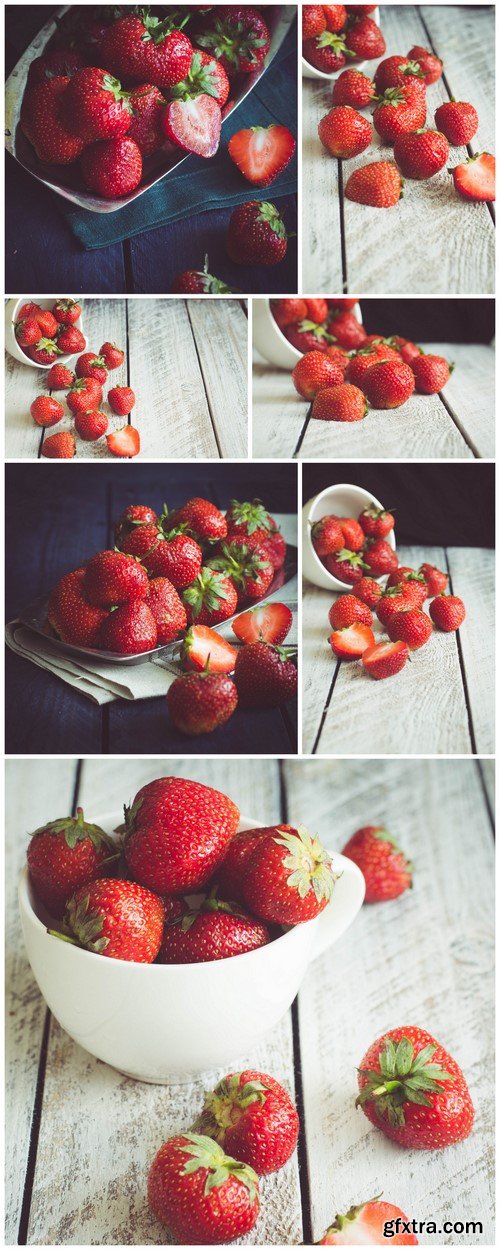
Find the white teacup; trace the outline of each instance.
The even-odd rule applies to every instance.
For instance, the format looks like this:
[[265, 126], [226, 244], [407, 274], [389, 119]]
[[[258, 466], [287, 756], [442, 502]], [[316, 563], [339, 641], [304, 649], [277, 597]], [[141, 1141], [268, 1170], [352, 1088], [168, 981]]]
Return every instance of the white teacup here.
[[[271, 1031], [290, 1006], [311, 961], [333, 944], [349, 927], [362, 905], [365, 889], [364, 876], [353, 862], [334, 851], [331, 856], [334, 872], [342, 874], [336, 882], [332, 900], [318, 918], [296, 926], [262, 948], [224, 960], [190, 965], [137, 964], [107, 958], [78, 948], [49, 935], [38, 903], [36, 909], [26, 866], [20, 875], [19, 892], [21, 919], [29, 961], [40, 990], [56, 1019], [75, 1041], [93, 1055], [133, 1078], [154, 1083], [184, 1082], [208, 1070], [231, 1066]], [[119, 812], [96, 818], [96, 823], [110, 833], [120, 821]], [[238, 829], [256, 828], [260, 822], [242, 817]]]

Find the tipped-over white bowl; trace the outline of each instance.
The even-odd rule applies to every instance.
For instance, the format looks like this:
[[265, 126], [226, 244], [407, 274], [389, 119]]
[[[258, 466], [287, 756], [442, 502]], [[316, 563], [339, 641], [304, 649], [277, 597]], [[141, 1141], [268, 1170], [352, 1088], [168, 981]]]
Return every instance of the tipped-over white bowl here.
[[[35, 302], [43, 309], [51, 310], [56, 300], [55, 298], [39, 298], [38, 296], [24, 295], [17, 299], [9, 299], [6, 304], [5, 315], [5, 347], [9, 354], [21, 363], [38, 370], [46, 370], [52, 367], [34, 361], [25, 353], [18, 343], [15, 334], [15, 326], [20, 308], [26, 303]], [[57, 355], [57, 363], [67, 364], [77, 355], [82, 353], [76, 353]], [[72, 324], [83, 333], [83, 320], [80, 316], [77, 321]], [[74, 296], [59, 296], [58, 299], [74, 299]], [[87, 344], [81, 349], [83, 353], [86, 349]], [[81, 305], [84, 301], [78, 300]]]
[[[311, 529], [313, 523], [328, 515], [357, 518], [364, 508], [371, 506], [381, 509], [385, 506], [373, 495], [360, 487], [349, 484], [336, 484], [323, 490], [304, 505], [302, 515], [303, 520], [302, 531], [302, 563], [304, 576], [315, 585], [332, 591], [355, 592], [355, 586], [341, 581], [329, 572], [321, 561], [314, 548], [311, 538]], [[394, 550], [396, 550], [395, 531], [391, 530], [386, 539]]]
[[[264, 359], [279, 368], [291, 371], [303, 354], [291, 344], [273, 317], [270, 298], [253, 300], [252, 329], [253, 345]], [[358, 303], [350, 310], [361, 324], [362, 317], [360, 307]]]
[[[346, 69], [351, 67], [366, 73], [367, 72], [371, 77], [373, 61], [352, 61], [349, 57], [342, 69], [327, 73], [319, 70], [315, 67], [302, 56], [302, 76], [305, 78], [322, 80], [326, 82], [332, 82]], [[380, 26], [380, 14], [378, 6], [371, 14], [367, 15]]]

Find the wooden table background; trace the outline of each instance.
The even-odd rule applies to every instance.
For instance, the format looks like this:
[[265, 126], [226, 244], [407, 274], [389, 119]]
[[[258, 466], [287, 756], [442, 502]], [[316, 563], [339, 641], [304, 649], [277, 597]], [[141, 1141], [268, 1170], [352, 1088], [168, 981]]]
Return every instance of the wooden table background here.
[[416, 458], [449, 459], [493, 458], [495, 453], [494, 347], [483, 344], [425, 343], [425, 351], [438, 354], [455, 363], [455, 369], [442, 393], [429, 396], [414, 394], [402, 408], [384, 411], [372, 409], [363, 421], [356, 423], [326, 422], [310, 418], [311, 407], [296, 393], [289, 371], [275, 369], [255, 354], [253, 366], [252, 453], [255, 458], [341, 459], [412, 459]]
[[[426, 561], [448, 572], [451, 592], [463, 598], [468, 615], [458, 633], [448, 634], [435, 630], [426, 646], [412, 654], [403, 671], [391, 680], [372, 681], [359, 663], [345, 663], [336, 660], [327, 641], [331, 632], [327, 613], [336, 595], [304, 582], [302, 671], [303, 675], [303, 750], [309, 754], [371, 755], [380, 754], [489, 754], [495, 751], [494, 722], [495, 679], [494, 638], [494, 595], [495, 559], [493, 550], [461, 547], [445, 548], [427, 547], [398, 547], [399, 563], [416, 568]], [[377, 638], [386, 634], [375, 616], [373, 628]]]
[[[229, 299], [186, 299], [165, 300], [84, 299], [82, 308], [83, 326], [89, 350], [97, 352], [105, 341], [114, 342], [126, 352], [123, 366], [108, 373], [102, 408], [110, 417], [109, 430], [121, 428], [127, 419], [112, 414], [105, 400], [111, 386], [130, 385], [135, 392], [137, 402], [127, 422], [140, 429], [142, 457], [151, 459], [184, 458], [242, 458], [248, 456], [248, 333], [245, 301]], [[37, 394], [46, 393], [44, 372], [25, 366], [6, 354], [6, 459], [40, 459], [44, 438], [62, 429], [75, 429], [69, 410], [58, 426], [45, 431], [35, 424], [28, 409]], [[88, 443], [76, 436], [77, 458], [113, 460], [105, 439]], [[65, 392], [54, 392], [55, 397], [64, 403]], [[75, 368], [77, 356], [69, 365]]]
[[[493, 1116], [493, 763], [470, 761], [289, 761], [203, 760], [177, 762], [128, 760], [125, 773], [120, 761], [86, 760], [80, 770], [73, 761], [9, 761], [7, 767], [7, 971], [8, 1153], [7, 1244], [165, 1245], [165, 1233], [148, 1212], [145, 1195], [147, 1168], [163, 1140], [190, 1125], [202, 1099], [202, 1089], [218, 1074], [207, 1074], [205, 1082], [165, 1087], [136, 1083], [88, 1055], [63, 1032], [42, 1001], [26, 960], [17, 909], [16, 881], [26, 853], [27, 831], [81, 803], [91, 819], [133, 794], [142, 784], [171, 770], [223, 789], [255, 820], [304, 822], [335, 850], [362, 824], [385, 822], [415, 863], [415, 888], [394, 903], [365, 907], [337, 948], [315, 961], [291, 1010], [269, 1038], [237, 1064], [272, 1073], [295, 1094], [302, 1125], [298, 1151], [283, 1170], [262, 1182], [262, 1215], [244, 1244], [292, 1245], [316, 1243], [335, 1214], [381, 1191], [411, 1218], [426, 1220], [482, 1220], [483, 1233], [439, 1236], [439, 1244], [495, 1244], [492, 1222]], [[466, 1073], [476, 1111], [475, 1129], [468, 1141], [441, 1152], [407, 1152], [390, 1143], [354, 1108], [356, 1067], [369, 1043], [389, 1027], [417, 1023], [446, 1044]], [[420, 1244], [436, 1244], [436, 1236], [421, 1234]]]
[[[494, 207], [479, 203], [467, 203], [458, 196], [446, 168], [427, 182], [406, 180], [402, 200], [390, 210], [381, 210], [354, 203], [344, 197], [343, 189], [353, 169], [378, 159], [393, 160], [393, 151], [374, 134], [374, 145], [352, 161], [335, 161], [320, 146], [317, 131], [318, 122], [331, 106], [331, 88], [318, 80], [303, 79], [303, 290], [312, 293], [350, 291], [357, 293], [488, 293], [494, 291]], [[430, 48], [444, 61], [444, 76], [427, 90], [429, 127], [433, 128], [435, 108], [450, 98], [472, 102], [479, 113], [479, 129], [468, 148], [451, 148], [449, 166], [459, 165], [470, 154], [495, 150], [494, 6], [380, 5], [380, 23], [387, 45], [385, 56], [407, 53], [414, 44]], [[369, 62], [365, 71], [372, 77], [381, 58]]]

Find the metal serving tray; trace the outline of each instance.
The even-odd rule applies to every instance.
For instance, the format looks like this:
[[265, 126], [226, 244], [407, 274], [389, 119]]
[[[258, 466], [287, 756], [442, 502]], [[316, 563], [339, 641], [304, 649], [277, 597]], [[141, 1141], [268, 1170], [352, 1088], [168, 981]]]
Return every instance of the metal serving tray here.
[[[97, 197], [80, 188], [76, 166], [55, 166], [39, 162], [32, 147], [19, 126], [21, 106], [30, 64], [36, 57], [40, 56], [56, 29], [56, 20], [50, 19], [38, 34], [18, 62], [6, 83], [5, 96], [5, 144], [7, 149], [21, 165], [39, 181], [66, 199], [80, 207], [96, 213], [112, 213], [132, 202], [183, 163], [189, 155], [167, 141], [163, 148], [144, 161], [144, 180], [136, 190], [121, 199], [109, 200]], [[224, 119], [242, 103], [268, 68], [284, 40], [296, 14], [296, 5], [275, 5], [267, 10], [271, 42], [269, 52], [261, 69], [252, 75], [242, 74], [232, 80], [232, 97], [223, 111]], [[67, 12], [70, 6], [63, 6], [56, 11], [58, 19]]]
[[[36, 599], [18, 614], [17, 619], [36, 633], [47, 639], [62, 653], [83, 661], [89, 660], [114, 665], [135, 665], [147, 662], [153, 662], [158, 655], [167, 660], [174, 660], [180, 653], [180, 645], [182, 639], [153, 649], [145, 653], [124, 656], [111, 652], [64, 643], [55, 634], [47, 619], [49, 596], [45, 594]], [[265, 604], [278, 591], [285, 587], [297, 574], [297, 548], [287, 544], [287, 552], [284, 566], [277, 572], [266, 594], [258, 603]], [[247, 608], [256, 605], [254, 600], [240, 604], [239, 611], [215, 628], [219, 632]]]

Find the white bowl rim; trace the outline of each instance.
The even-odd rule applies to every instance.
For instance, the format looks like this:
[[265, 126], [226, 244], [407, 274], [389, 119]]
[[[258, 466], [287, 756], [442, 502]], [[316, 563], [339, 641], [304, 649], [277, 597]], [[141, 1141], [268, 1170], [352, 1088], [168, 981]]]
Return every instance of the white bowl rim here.
[[[310, 62], [305, 58], [301, 51], [301, 65], [314, 72], [310, 77], [317, 77], [331, 83], [346, 69], [351, 67], [362, 72], [366, 67], [370, 65], [370, 61], [366, 59], [362, 61], [353, 63], [349, 61], [339, 70], [334, 70], [329, 73], [319, 70]], [[366, 15], [371, 17], [379, 26], [380, 22], [380, 8], [378, 4], [372, 14]]]
[[[276, 321], [273, 314], [272, 305], [273, 300], [280, 297], [266, 297], [270, 315], [274, 323], [275, 328], [285, 345], [293, 352], [296, 357], [298, 362], [304, 354], [294, 347], [284, 334], [284, 332]], [[354, 307], [350, 310], [362, 326], [360, 302], [357, 301]], [[298, 295], [297, 298], [299, 299], [316, 298], [311, 297]], [[339, 299], [344, 297], [338, 296]], [[329, 298], [325, 296], [323, 298]]]
[[[15, 338], [16, 313], [20, 305], [30, 300], [34, 302], [41, 299], [56, 303], [60, 300], [70, 299], [81, 305], [83, 301], [83, 297], [76, 298], [72, 295], [52, 296], [28, 296], [22, 295], [18, 297], [10, 297], [13, 306], [10, 322]], [[24, 360], [16, 356], [11, 358], [40, 370], [48, 370], [53, 366], [42, 364], [28, 357], [16, 340], [16, 344]], [[82, 353], [78, 352], [65, 353], [58, 357], [54, 363], [65, 364]], [[86, 342], [86, 348], [88, 348], [88, 340], [82, 328], [83, 324], [82, 311], [74, 325], [81, 330]], [[6, 345], [6, 350], [10, 356], [12, 354]]]
[[[369, 496], [376, 507], [383, 509], [383, 505], [370, 491], [351, 483], [333, 483], [312, 497], [311, 501], [306, 502], [311, 504], [307, 514], [307, 535], [310, 549], [313, 555], [316, 564], [321, 571], [332, 580], [332, 590], [339, 585], [348, 589], [355, 594], [355, 584], [346, 583], [332, 575], [319, 558], [312, 542], [310, 521], [312, 509], [325, 495], [329, 495], [333, 489], [344, 490], [358, 490]], [[396, 551], [396, 541], [393, 527], [387, 538], [394, 551]], [[377, 581], [381, 581], [387, 574], [383, 574], [373, 578]]]

